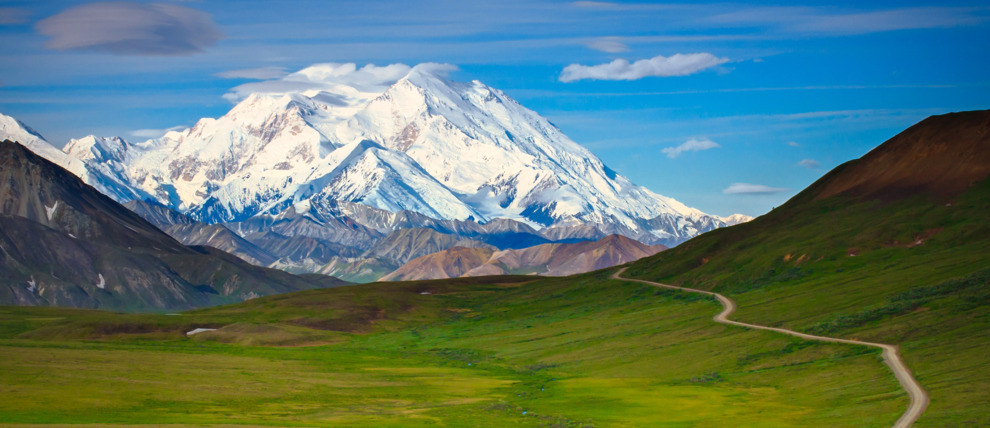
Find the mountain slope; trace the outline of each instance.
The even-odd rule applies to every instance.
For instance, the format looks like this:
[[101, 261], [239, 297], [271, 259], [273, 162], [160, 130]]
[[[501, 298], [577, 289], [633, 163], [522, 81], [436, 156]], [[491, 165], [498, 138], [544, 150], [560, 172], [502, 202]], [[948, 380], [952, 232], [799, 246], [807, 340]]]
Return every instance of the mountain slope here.
[[899, 134], [857, 160], [839, 166], [780, 207], [748, 223], [707, 233], [671, 250], [633, 263], [627, 272], [633, 277], [712, 290], [731, 296], [740, 305], [735, 319], [813, 333], [900, 345], [905, 362], [932, 397], [931, 405], [918, 426], [951, 426], [956, 422], [977, 425], [990, 423], [986, 394], [972, 395], [973, 386], [990, 384], [987, 321], [990, 317], [990, 240], [990, 117], [990, 110], [933, 116]]
[[[725, 221], [635, 185], [603, 164], [595, 155], [563, 134], [556, 126], [499, 91], [476, 81], [463, 83], [446, 80], [435, 64], [412, 68], [406, 75], [372, 92], [340, 84], [324, 90], [250, 95], [219, 119], [202, 119], [192, 128], [134, 145], [121, 139], [88, 137], [73, 141], [65, 148], [74, 163], [86, 166], [82, 178], [120, 201], [149, 198], [206, 223], [244, 222], [261, 215], [276, 216], [293, 206], [353, 203], [393, 213], [408, 211], [440, 221], [453, 220], [486, 223], [495, 219], [514, 219], [538, 229], [556, 229], [551, 240], [566, 238], [592, 239], [616, 233], [649, 243], [675, 245], [699, 233], [726, 225]], [[333, 64], [301, 69], [299, 76], [333, 75]]]
[[527, 248], [495, 251], [489, 248], [470, 248], [456, 247], [413, 259], [393, 272], [381, 278], [380, 281], [400, 281], [512, 274], [535, 274], [551, 276], [563, 276], [592, 271], [625, 263], [652, 255], [667, 248], [660, 246], [649, 246], [619, 235], [611, 235], [597, 241], [586, 241], [574, 243], [560, 243], [542, 244]]
[[895, 200], [920, 194], [946, 200], [990, 176], [990, 115], [985, 112], [967, 112], [931, 117], [913, 126], [861, 158], [844, 165], [834, 173], [811, 186], [801, 199], [811, 197], [816, 200], [837, 196], [865, 199]]
[[185, 245], [195, 245], [212, 247], [236, 256], [252, 264], [259, 266], [268, 266], [275, 261], [277, 257], [226, 228], [222, 225], [212, 225], [196, 221], [190, 217], [158, 204], [136, 200], [125, 203], [124, 206], [150, 222], [167, 234]]
[[253, 267], [230, 255], [204, 247], [186, 247], [132, 212], [82, 182], [72, 174], [42, 158], [18, 144], [7, 141], [0, 144], [0, 179], [6, 184], [0, 190], [0, 246], [0, 303], [23, 305], [51, 305], [136, 310], [157, 310], [194, 307], [244, 300], [256, 296], [340, 284], [333, 279], [300, 278], [278, 271]]
[[461, 238], [457, 236], [438, 232], [432, 229], [410, 228], [395, 231], [376, 243], [373, 247], [364, 253], [361, 257], [382, 259], [396, 265], [401, 265], [415, 258], [454, 247], [470, 248], [489, 247], [488, 245], [478, 241]]

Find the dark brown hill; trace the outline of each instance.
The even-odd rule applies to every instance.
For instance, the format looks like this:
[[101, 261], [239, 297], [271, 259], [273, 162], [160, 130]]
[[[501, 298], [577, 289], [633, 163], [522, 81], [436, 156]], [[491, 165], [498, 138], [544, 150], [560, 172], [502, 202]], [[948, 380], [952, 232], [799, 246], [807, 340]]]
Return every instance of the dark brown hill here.
[[795, 198], [799, 200], [819, 200], [839, 195], [861, 199], [893, 200], [921, 194], [925, 194], [941, 199], [949, 198], [990, 176], [990, 110], [983, 110], [948, 114], [930, 117], [909, 128], [882, 144], [859, 159], [847, 162], [826, 175]]

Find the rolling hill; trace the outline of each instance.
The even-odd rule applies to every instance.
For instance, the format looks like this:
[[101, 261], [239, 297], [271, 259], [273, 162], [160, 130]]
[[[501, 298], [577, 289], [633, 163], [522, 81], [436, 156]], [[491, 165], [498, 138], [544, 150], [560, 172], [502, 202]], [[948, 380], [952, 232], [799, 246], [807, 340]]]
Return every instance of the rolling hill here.
[[990, 111], [973, 111], [931, 117], [907, 129], [858, 159], [839, 166], [783, 205], [749, 223], [707, 233], [672, 250], [633, 263], [627, 271], [629, 276], [714, 291], [730, 296], [740, 304], [736, 319], [763, 325], [779, 326], [811, 333], [898, 344], [905, 361], [932, 396], [931, 405], [917, 426], [987, 425], [990, 421], [989, 397], [982, 386], [990, 384], [986, 321], [990, 315], [990, 158]]
[[[611, 279], [619, 267], [567, 277], [502, 276], [378, 283], [290, 293], [172, 315], [128, 314], [58, 308], [0, 307], [0, 385], [13, 392], [0, 402], [0, 419], [13, 424], [79, 423], [125, 425], [148, 422], [187, 424], [382, 426], [561, 426], [890, 427], [904, 411], [908, 398], [875, 349], [848, 344], [831, 344], [712, 322], [721, 307], [713, 298]], [[990, 425], [987, 321], [990, 317], [988, 220], [990, 184], [978, 164], [986, 165], [987, 111], [931, 117], [860, 158], [834, 170], [787, 203], [751, 223], [714, 231], [674, 248], [626, 265], [626, 275], [717, 291], [732, 297], [740, 306], [732, 319], [831, 336], [898, 344], [904, 360], [931, 395], [931, 405], [915, 427], [982, 426]], [[904, 192], [899, 180], [862, 187], [880, 153], [907, 153], [942, 144], [947, 148], [921, 158], [888, 158], [890, 168], [940, 164], [942, 156], [956, 157], [955, 146], [976, 148], [957, 165], [968, 185], [950, 191], [936, 182], [951, 173], [932, 171]], [[199, 328], [216, 329], [191, 336], [187, 333]]]

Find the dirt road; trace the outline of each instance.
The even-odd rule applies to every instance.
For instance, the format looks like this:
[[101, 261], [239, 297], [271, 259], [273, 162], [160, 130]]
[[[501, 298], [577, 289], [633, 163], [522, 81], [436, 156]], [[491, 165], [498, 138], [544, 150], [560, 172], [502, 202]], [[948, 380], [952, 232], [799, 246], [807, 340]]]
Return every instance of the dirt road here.
[[881, 348], [884, 362], [890, 368], [901, 385], [907, 392], [910, 398], [910, 403], [907, 409], [892, 427], [896, 428], [908, 428], [923, 414], [929, 403], [929, 396], [915, 379], [900, 357], [896, 346], [887, 344], [812, 335], [785, 329], [751, 324], [730, 320], [726, 318], [736, 310], [736, 304], [730, 299], [720, 294], [702, 290], [673, 286], [650, 281], [620, 277], [628, 268], [622, 268], [612, 275], [612, 279], [641, 283], [661, 288], [665, 288], [714, 296], [720, 301], [724, 308], [722, 312], [713, 317], [714, 321], [721, 323], [754, 329], [772, 331], [809, 340], [857, 345]]

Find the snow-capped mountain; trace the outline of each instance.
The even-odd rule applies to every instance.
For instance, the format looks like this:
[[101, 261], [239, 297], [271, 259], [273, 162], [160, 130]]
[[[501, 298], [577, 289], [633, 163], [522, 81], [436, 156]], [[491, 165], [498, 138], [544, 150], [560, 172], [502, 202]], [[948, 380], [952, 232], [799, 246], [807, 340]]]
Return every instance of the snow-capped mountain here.
[[70, 159], [59, 162], [94, 186], [120, 201], [147, 197], [207, 223], [240, 222], [256, 216], [277, 216], [291, 207], [296, 214], [342, 202], [354, 203], [393, 213], [408, 211], [437, 219], [487, 221], [500, 218], [517, 220], [564, 238], [573, 233], [587, 234], [589, 225], [604, 233], [619, 233], [652, 244], [674, 245], [702, 232], [726, 225], [725, 221], [640, 187], [605, 166], [595, 155], [563, 134], [556, 126], [499, 91], [478, 82], [452, 82], [444, 77], [443, 66], [428, 64], [399, 70], [405, 74], [375, 86], [341, 80], [340, 75], [385, 69], [346, 69], [347, 65], [325, 64], [307, 68], [281, 79], [286, 82], [323, 82], [315, 89], [250, 94], [223, 117], [201, 119], [194, 127], [136, 145], [117, 138], [88, 137], [73, 141], [64, 149]]
[[41, 134], [14, 118], [0, 114], [0, 141], [9, 140], [18, 142], [43, 158], [67, 170], [101, 192], [120, 202], [145, 198], [149, 196], [131, 185], [129, 179], [124, 171], [124, 160], [121, 154], [132, 145], [119, 138], [102, 138], [90, 136], [79, 140], [73, 140], [61, 151], [43, 138]]
[[728, 216], [719, 218], [728, 226], [731, 226], [739, 224], [748, 222], [754, 219], [754, 217], [742, 214], [735, 214]]

